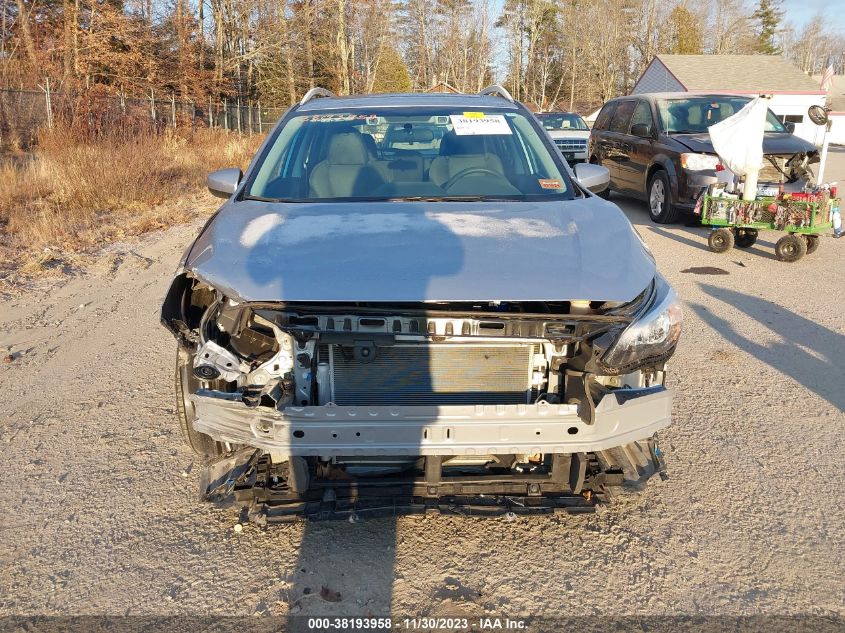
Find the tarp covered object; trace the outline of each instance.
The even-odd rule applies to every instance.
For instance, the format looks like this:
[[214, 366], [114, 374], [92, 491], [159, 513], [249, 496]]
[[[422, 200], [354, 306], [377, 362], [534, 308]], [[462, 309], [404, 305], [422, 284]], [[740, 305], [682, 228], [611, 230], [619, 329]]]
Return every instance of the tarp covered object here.
[[709, 135], [714, 149], [727, 167], [736, 174], [743, 176], [753, 170], [758, 171], [762, 168], [763, 158], [763, 144], [764, 130], [769, 100], [757, 96], [735, 114], [708, 128]]
[[764, 130], [769, 101], [761, 97], [756, 97], [743, 107], [739, 112], [708, 128], [708, 132], [714, 149], [726, 166], [734, 173], [740, 176], [745, 176], [745, 188], [743, 199], [754, 200], [757, 188], [757, 177], [763, 163], [763, 146]]

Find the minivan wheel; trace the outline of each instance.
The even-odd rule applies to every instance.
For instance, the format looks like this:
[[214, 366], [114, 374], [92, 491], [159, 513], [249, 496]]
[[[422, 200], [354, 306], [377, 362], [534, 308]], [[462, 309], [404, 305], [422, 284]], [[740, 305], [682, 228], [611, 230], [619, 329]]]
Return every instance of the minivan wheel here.
[[666, 224], [673, 222], [677, 216], [677, 210], [671, 199], [671, 189], [669, 179], [665, 171], [657, 170], [649, 181], [648, 190], [648, 204], [649, 214], [652, 220], [657, 223]]

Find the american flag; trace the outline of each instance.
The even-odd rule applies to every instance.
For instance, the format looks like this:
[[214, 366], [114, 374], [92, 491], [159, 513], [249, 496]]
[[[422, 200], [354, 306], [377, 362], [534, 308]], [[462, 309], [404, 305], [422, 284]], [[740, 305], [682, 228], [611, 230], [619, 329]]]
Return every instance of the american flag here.
[[828, 92], [832, 86], [834, 77], [834, 71], [833, 64], [834, 63], [830, 62], [821, 77], [820, 85], [820, 89], [825, 92]]

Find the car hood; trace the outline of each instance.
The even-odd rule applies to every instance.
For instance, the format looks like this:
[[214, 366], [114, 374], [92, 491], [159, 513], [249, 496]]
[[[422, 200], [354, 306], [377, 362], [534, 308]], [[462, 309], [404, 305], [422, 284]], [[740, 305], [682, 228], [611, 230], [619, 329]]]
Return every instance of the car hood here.
[[207, 225], [186, 255], [183, 267], [228, 296], [243, 301], [336, 302], [503, 301], [543, 301], [581, 299], [601, 301], [632, 301], [656, 275], [653, 257], [617, 206], [593, 196], [572, 201], [451, 203], [441, 202], [272, 203], [255, 201], [228, 201]]
[[[764, 133], [763, 148], [764, 154], [779, 155], [790, 155], [800, 153], [810, 153], [816, 151], [815, 145], [792, 134], [772, 132]], [[670, 136], [694, 152], [709, 153], [715, 153], [708, 133], [700, 133], [698, 134], [674, 134]]]

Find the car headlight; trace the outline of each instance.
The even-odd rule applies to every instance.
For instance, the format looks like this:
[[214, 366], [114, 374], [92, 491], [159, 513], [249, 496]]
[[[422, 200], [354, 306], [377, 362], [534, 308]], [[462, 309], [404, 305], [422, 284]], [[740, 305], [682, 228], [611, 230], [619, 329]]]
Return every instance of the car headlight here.
[[681, 153], [681, 164], [684, 169], [695, 171], [711, 170], [715, 170], [720, 162], [718, 156], [706, 154], [692, 153]]
[[656, 297], [652, 306], [625, 329], [613, 345], [612, 344], [602, 358], [602, 364], [621, 373], [630, 371], [650, 361], [666, 359], [673, 352], [681, 334], [683, 313], [680, 301], [675, 292], [667, 282], [658, 276], [656, 283]]

